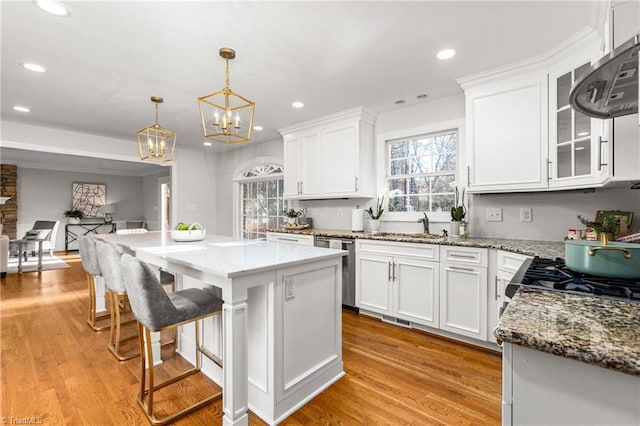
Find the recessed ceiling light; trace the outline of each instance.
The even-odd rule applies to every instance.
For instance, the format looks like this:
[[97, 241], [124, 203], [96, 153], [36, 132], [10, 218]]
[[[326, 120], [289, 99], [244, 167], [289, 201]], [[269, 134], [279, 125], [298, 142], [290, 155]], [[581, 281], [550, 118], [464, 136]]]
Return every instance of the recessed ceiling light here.
[[22, 112], [30, 112], [30, 109], [28, 107], [20, 106], [13, 106], [13, 108], [15, 111]]
[[205, 146], [212, 146], [212, 142], [206, 141], [204, 141], [203, 144]]
[[62, 3], [56, 0], [34, 0], [35, 4], [40, 8], [45, 11], [56, 16], [65, 17], [70, 16], [70, 12], [68, 8]]
[[416, 96], [416, 99], [422, 100], [420, 99], [426, 99], [428, 96], [428, 94], [420, 94]]
[[397, 105], [401, 105], [406, 103], [406, 101], [402, 99], [398, 100], [396, 100], [395, 103]]
[[438, 59], [443, 60], [449, 59], [455, 56], [456, 52], [455, 50], [446, 48], [440, 51], [436, 55]]
[[264, 130], [263, 129], [263, 127], [261, 126], [255, 125], [257, 126], [253, 126], [253, 130], [260, 131]]
[[46, 68], [40, 65], [32, 63], [23, 63], [22, 66], [28, 70], [35, 72], [42, 73], [46, 72], [47, 70]]
[[291, 104], [293, 108], [302, 108], [304, 107], [304, 103], [299, 101], [296, 101]]

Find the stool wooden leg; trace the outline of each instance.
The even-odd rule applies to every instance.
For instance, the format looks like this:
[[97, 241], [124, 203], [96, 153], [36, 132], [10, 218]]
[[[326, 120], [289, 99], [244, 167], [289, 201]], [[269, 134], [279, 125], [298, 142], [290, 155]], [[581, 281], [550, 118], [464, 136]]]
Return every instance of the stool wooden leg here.
[[89, 312], [88, 316], [87, 323], [92, 330], [96, 331], [100, 331], [105, 330], [110, 327], [110, 325], [98, 326], [96, 324], [97, 317], [96, 316], [96, 300], [95, 281], [93, 275], [87, 273], [87, 281], [89, 293]]
[[[121, 336], [121, 328], [123, 324], [121, 317], [122, 310], [126, 303], [120, 303], [120, 294], [110, 291], [107, 296], [109, 301], [111, 316], [111, 324], [110, 339], [108, 348], [111, 352], [119, 361], [123, 361], [131, 359], [139, 355], [139, 352], [131, 353], [127, 355], [123, 355], [120, 351], [120, 345], [123, 343], [136, 337], [134, 335], [123, 340]], [[135, 321], [134, 319], [126, 322], [125, 324]], [[126, 299], [126, 295], [122, 296]]]

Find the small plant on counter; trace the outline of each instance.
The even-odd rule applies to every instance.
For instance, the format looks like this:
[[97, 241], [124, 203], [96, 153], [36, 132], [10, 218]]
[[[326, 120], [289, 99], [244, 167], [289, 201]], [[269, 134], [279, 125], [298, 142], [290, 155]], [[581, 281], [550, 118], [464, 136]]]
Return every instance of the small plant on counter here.
[[80, 210], [74, 209], [70, 210], [68, 210], [63, 213], [64, 216], [68, 218], [81, 219], [85, 218], [84, 217], [84, 213]]
[[285, 209], [284, 214], [286, 217], [291, 218], [295, 218], [300, 217], [304, 215], [304, 210], [296, 210], [292, 208], [288, 209]]
[[466, 209], [464, 205], [464, 201], [465, 189], [463, 188], [461, 198], [458, 189], [456, 182], [451, 182], [450, 186], [455, 189], [455, 198], [454, 205], [451, 209], [451, 220], [459, 222], [463, 220], [466, 214]]
[[578, 220], [584, 225], [588, 227], [592, 228], [601, 233], [608, 233], [612, 234], [617, 235], [619, 231], [619, 227], [618, 218], [612, 212], [608, 212], [604, 213], [600, 216], [600, 221], [592, 221], [585, 218], [581, 215], [577, 215]]
[[381, 198], [377, 198], [376, 200], [375, 209], [371, 207], [367, 210], [366, 211], [369, 215], [371, 219], [376, 220], [380, 219], [380, 218], [384, 212], [384, 193]]

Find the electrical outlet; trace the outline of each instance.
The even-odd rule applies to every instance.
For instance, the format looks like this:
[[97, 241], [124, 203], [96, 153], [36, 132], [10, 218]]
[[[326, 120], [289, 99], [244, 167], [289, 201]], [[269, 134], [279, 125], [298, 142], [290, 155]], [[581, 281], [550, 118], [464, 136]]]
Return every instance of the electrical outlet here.
[[502, 213], [502, 208], [488, 208], [486, 209], [487, 221], [495, 221], [500, 222], [503, 220]]
[[532, 222], [532, 208], [520, 208], [520, 222]]
[[285, 299], [291, 299], [295, 297], [294, 292], [294, 283], [292, 278], [286, 278], [285, 281]]
[[338, 209], [337, 214], [338, 217], [341, 218], [343, 217], [343, 213], [342, 209]]

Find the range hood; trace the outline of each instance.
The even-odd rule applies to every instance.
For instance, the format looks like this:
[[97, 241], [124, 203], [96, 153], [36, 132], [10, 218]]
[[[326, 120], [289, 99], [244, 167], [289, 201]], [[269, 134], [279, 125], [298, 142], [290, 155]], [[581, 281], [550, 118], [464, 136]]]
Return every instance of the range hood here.
[[570, 103], [574, 109], [590, 117], [605, 119], [637, 113], [638, 109], [638, 53], [640, 49], [640, 33], [632, 38], [592, 65], [576, 82], [570, 91]]

